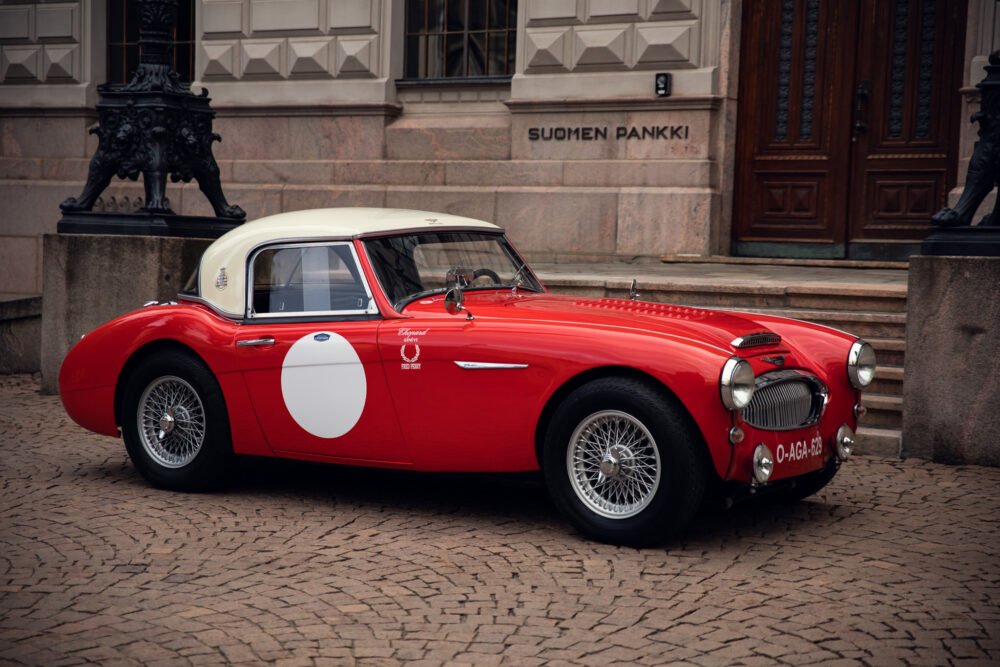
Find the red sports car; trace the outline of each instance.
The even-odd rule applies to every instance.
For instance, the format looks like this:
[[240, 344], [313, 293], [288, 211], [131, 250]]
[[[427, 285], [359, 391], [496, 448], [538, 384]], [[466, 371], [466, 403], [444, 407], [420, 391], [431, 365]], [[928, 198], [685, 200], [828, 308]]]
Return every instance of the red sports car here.
[[205, 251], [192, 286], [174, 303], [154, 304], [115, 319], [82, 338], [67, 355], [60, 373], [61, 396], [67, 412], [81, 427], [122, 438], [135, 467], [153, 485], [173, 489], [201, 489], [223, 483], [239, 454], [430, 471], [506, 472], [542, 470], [555, 503], [581, 532], [599, 540], [632, 545], [659, 541], [685, 527], [709, 493], [778, 493], [801, 498], [823, 488], [851, 452], [864, 389], [875, 376], [873, 347], [851, 335], [809, 323], [755, 314], [726, 312], [631, 300], [556, 296], [546, 291], [499, 228], [478, 220], [416, 210], [332, 209], [280, 214], [245, 224], [219, 238]]

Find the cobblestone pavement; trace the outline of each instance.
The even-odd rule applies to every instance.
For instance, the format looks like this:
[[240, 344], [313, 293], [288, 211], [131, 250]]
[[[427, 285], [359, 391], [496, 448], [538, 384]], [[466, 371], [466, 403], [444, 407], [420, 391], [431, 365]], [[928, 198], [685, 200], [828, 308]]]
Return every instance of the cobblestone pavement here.
[[558, 516], [536, 478], [428, 476], [288, 463], [251, 462], [236, 485], [225, 493], [188, 495], [153, 490], [138, 477], [117, 440], [87, 434], [66, 418], [56, 397], [39, 397], [30, 377], [0, 377], [0, 662], [8, 664], [193, 664], [275, 662], [280, 665], [437, 663], [495, 664], [893, 664], [1000, 663], [1000, 470], [858, 457], [816, 499], [787, 507], [759, 503], [705, 515], [685, 538], [664, 548], [636, 550], [581, 540]]

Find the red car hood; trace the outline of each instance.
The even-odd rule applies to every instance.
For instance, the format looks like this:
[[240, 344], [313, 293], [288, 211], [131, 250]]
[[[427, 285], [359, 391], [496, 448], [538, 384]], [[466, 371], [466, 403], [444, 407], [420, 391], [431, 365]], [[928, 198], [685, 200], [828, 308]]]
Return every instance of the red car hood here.
[[744, 315], [698, 308], [620, 299], [541, 295], [521, 296], [479, 295], [469, 292], [467, 306], [474, 315], [531, 320], [553, 320], [588, 326], [608, 326], [647, 330], [651, 332], [699, 340], [729, 351], [733, 349], [732, 342], [737, 337], [768, 331], [767, 327], [761, 325]]

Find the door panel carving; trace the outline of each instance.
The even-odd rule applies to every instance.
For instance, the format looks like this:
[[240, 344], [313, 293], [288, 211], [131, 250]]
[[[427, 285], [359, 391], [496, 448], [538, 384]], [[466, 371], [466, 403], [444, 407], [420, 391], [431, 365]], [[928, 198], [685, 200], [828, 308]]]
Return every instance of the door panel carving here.
[[921, 241], [931, 213], [941, 207], [955, 179], [958, 95], [966, 2], [941, 0], [750, 0], [744, 4], [733, 250], [738, 254], [782, 254], [780, 243], [791, 249], [787, 254], [834, 257], [850, 256], [855, 246], [870, 245], [858, 253], [869, 258], [875, 243], [890, 255], [895, 244]]

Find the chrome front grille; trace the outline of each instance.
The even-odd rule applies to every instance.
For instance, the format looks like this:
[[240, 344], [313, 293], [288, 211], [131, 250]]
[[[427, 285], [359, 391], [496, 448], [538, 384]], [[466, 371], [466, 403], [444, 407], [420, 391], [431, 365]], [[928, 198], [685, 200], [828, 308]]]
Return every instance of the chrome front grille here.
[[821, 416], [826, 400], [827, 389], [818, 378], [795, 370], [781, 370], [757, 376], [755, 392], [750, 402], [742, 413], [743, 418], [748, 424], [763, 430], [787, 430], [805, 427], [817, 422]]

